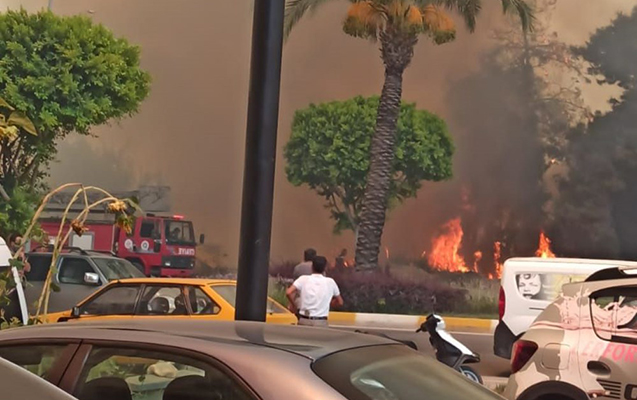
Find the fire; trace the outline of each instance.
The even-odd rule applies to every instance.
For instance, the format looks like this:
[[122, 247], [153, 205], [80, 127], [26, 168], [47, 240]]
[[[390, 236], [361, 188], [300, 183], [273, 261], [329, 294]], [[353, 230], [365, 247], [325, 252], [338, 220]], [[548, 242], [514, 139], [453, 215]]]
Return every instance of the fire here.
[[[494, 263], [495, 277], [497, 277], [497, 279], [501, 279], [503, 264], [501, 260], [501, 250], [502, 244], [500, 241], [496, 241], [495, 243], [494, 241]], [[494, 275], [493, 274], [489, 274], [489, 279], [493, 279]]]
[[555, 258], [555, 255], [550, 248], [551, 240], [547, 237], [543, 231], [540, 234], [538, 249], [535, 254], [537, 257], [546, 258]]
[[477, 272], [478, 270], [478, 263], [481, 261], [482, 257], [482, 253], [481, 251], [477, 251], [475, 252], [474, 253], [474, 258], [473, 271]]
[[452, 272], [469, 272], [471, 269], [466, 264], [465, 260], [459, 253], [462, 244], [463, 232], [460, 218], [455, 218], [446, 223], [443, 227], [444, 233], [432, 240], [432, 248], [428, 255], [428, 262], [430, 266], [439, 270], [444, 270]]

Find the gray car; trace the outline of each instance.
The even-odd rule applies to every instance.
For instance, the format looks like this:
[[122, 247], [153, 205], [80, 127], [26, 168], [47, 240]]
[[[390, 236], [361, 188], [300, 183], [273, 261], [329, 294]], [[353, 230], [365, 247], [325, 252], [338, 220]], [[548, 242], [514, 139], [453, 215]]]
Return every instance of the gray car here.
[[224, 322], [164, 320], [122, 321], [44, 325], [0, 331], [0, 356], [28, 368], [81, 400], [245, 400], [249, 399], [278, 400], [292, 399], [299, 400], [417, 400], [496, 400], [501, 398], [481, 386], [473, 383], [449, 368], [401, 344], [379, 337], [327, 329], [287, 326], [248, 322]]
[[[76, 249], [60, 255], [57, 261], [56, 270], [54, 281], [61, 291], [51, 293], [49, 304], [49, 312], [56, 312], [68, 310], [94, 292], [98, 288], [104, 286], [113, 280], [144, 277], [144, 275], [128, 261], [111, 255], [102, 253]], [[37, 300], [39, 299], [45, 280], [51, 265], [52, 256], [51, 252], [33, 252], [26, 255], [31, 268], [25, 275], [27, 282], [25, 293], [30, 314], [34, 314]]]
[[12, 363], [0, 358], [0, 387], [2, 387], [2, 400], [77, 400], [76, 398], [69, 395], [53, 385]]

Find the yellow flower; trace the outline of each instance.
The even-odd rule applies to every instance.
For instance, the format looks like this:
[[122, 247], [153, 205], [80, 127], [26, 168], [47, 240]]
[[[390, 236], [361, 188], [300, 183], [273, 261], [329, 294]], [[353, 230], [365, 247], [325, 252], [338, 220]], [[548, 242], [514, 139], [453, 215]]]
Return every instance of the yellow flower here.
[[126, 203], [121, 200], [117, 200], [112, 202], [108, 205], [108, 210], [111, 212], [115, 213], [122, 212], [126, 211], [127, 207]]

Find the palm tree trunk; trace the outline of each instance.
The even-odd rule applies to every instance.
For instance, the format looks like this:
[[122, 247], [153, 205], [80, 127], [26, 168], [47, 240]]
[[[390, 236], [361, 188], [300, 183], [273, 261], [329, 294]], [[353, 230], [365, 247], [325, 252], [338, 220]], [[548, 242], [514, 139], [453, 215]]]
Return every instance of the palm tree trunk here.
[[382, 233], [384, 227], [390, 187], [393, 170], [392, 166], [395, 146], [397, 121], [400, 113], [403, 73], [411, 60], [417, 39], [414, 35], [405, 35], [389, 30], [380, 34], [382, 56], [385, 66], [385, 79], [380, 99], [375, 130], [370, 149], [370, 164], [360, 217], [356, 249], [356, 265], [358, 269], [367, 270], [376, 268], [378, 264], [378, 258]]

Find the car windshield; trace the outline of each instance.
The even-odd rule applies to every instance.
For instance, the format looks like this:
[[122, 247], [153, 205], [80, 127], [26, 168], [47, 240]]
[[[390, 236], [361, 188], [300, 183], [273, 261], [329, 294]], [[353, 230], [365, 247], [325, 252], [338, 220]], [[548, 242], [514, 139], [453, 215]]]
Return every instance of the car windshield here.
[[145, 276], [127, 260], [110, 257], [111, 258], [104, 257], [102, 258], [93, 258], [93, 260], [106, 279], [110, 281], [121, 279], [134, 278], [141, 278]]
[[[225, 284], [227, 285], [211, 285], [212, 290], [219, 294], [222, 298], [234, 308], [236, 301], [236, 285]], [[268, 297], [267, 304], [267, 308], [266, 312], [269, 314], [282, 314], [290, 312], [284, 307]]]
[[188, 221], [174, 220], [165, 220], [165, 231], [166, 241], [168, 244], [195, 245], [194, 234], [192, 223]]
[[365, 347], [339, 352], [320, 359], [313, 364], [312, 368], [316, 374], [346, 398], [352, 400], [414, 400], [423, 398], [441, 400], [495, 400], [500, 399], [489, 390], [464, 378], [461, 374], [452, 372], [450, 369], [430, 358], [401, 345], [388, 345], [384, 346]]

